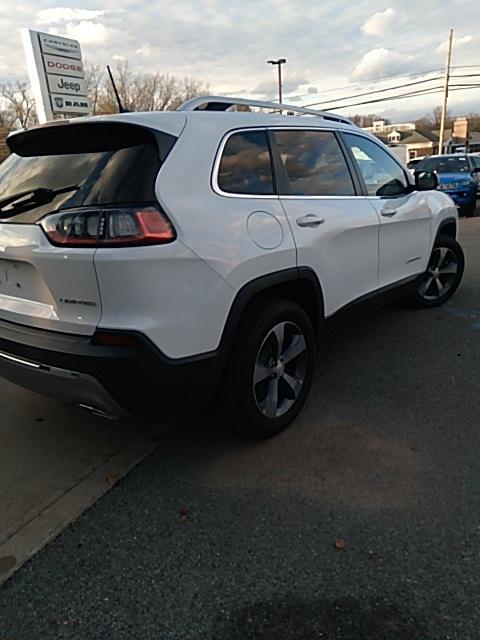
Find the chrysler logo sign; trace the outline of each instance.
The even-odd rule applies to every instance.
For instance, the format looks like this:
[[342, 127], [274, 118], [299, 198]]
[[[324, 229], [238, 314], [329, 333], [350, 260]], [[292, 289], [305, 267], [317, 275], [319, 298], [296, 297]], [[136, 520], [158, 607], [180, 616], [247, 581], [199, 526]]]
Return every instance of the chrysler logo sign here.
[[81, 54], [79, 42], [71, 39], [44, 33], [38, 33], [40, 44], [43, 53], [58, 55], [81, 60]]

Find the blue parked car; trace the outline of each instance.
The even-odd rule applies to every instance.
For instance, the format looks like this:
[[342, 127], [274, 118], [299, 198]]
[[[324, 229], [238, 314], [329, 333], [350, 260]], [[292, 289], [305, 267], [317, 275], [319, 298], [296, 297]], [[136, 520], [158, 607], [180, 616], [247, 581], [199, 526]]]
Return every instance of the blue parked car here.
[[443, 191], [450, 195], [459, 210], [459, 214], [469, 216], [473, 215], [476, 207], [476, 201], [478, 185], [478, 178], [480, 175], [480, 166], [478, 162], [478, 158], [470, 154], [452, 154], [426, 157], [415, 166], [415, 173], [424, 171], [435, 172], [438, 176], [439, 184], [438, 189]]

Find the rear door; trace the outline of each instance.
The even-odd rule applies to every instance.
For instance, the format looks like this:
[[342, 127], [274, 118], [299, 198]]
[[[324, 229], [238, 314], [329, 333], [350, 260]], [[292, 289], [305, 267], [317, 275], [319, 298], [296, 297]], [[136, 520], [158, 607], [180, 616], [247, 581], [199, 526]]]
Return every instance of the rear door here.
[[407, 178], [405, 170], [389, 153], [373, 140], [359, 134], [343, 133], [342, 136], [358, 169], [359, 174], [364, 184], [365, 196], [380, 218], [379, 251], [379, 288], [386, 287], [411, 277], [426, 270], [428, 263], [431, 244], [431, 213], [425, 193], [413, 190]]
[[0, 223], [0, 319], [51, 330], [63, 331], [69, 333], [92, 334], [100, 317], [101, 307], [98, 287], [93, 264], [94, 249], [83, 248], [67, 249], [52, 246], [40, 226], [36, 225]]
[[323, 289], [326, 315], [329, 316], [352, 301], [376, 290], [378, 285], [378, 239], [379, 217], [368, 202], [358, 197], [355, 178], [350, 172], [346, 159], [336, 134], [332, 131], [316, 129], [277, 129], [271, 132], [277, 165], [277, 188], [295, 238], [298, 265], [311, 267], [316, 273]]
[[[114, 206], [155, 202], [154, 184], [161, 164], [161, 147], [157, 140], [160, 132], [153, 133], [140, 126], [102, 122], [51, 126], [16, 134], [9, 141], [13, 154], [0, 165], [0, 319], [51, 330], [89, 335], [93, 333], [101, 317], [101, 303], [94, 262], [102, 209]], [[48, 237], [42, 226], [49, 215], [57, 211], [72, 212], [72, 222], [65, 245]], [[163, 145], [173, 144], [175, 137], [164, 134]]]

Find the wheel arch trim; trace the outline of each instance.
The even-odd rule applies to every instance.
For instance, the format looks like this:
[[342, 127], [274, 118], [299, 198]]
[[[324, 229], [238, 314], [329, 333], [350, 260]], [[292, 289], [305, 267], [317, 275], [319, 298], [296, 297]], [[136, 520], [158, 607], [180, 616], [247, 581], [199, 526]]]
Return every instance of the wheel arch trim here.
[[439, 223], [434, 239], [433, 246], [438, 238], [442, 233], [442, 231], [445, 227], [453, 224], [456, 230], [454, 239], [458, 239], [458, 221], [454, 216], [450, 216], [445, 218]]
[[[324, 303], [323, 294], [320, 283], [316, 274], [310, 267], [294, 267], [261, 276], [245, 284], [237, 293], [229, 311], [222, 334], [219, 347], [223, 350], [228, 350], [231, 346], [239, 326], [244, 313], [248, 305], [255, 297], [263, 292], [267, 293], [270, 290], [282, 285], [287, 285], [297, 281], [307, 282], [312, 288], [314, 296], [317, 317], [321, 323], [324, 319]], [[314, 326], [315, 332], [318, 328]]]

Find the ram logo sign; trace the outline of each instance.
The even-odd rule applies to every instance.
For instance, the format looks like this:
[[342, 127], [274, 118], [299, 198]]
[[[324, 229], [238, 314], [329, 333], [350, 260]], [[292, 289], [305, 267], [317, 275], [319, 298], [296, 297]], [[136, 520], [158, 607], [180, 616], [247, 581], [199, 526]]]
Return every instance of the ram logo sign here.
[[78, 41], [29, 29], [23, 29], [22, 34], [27, 62], [28, 72], [40, 122], [42, 123], [53, 119], [55, 114], [76, 115], [88, 115], [90, 111], [85, 74], [80, 45]]

